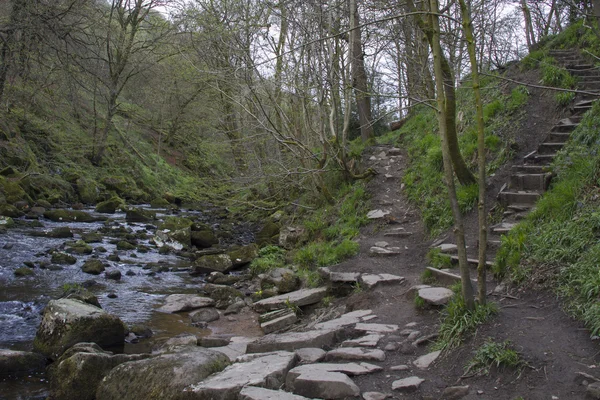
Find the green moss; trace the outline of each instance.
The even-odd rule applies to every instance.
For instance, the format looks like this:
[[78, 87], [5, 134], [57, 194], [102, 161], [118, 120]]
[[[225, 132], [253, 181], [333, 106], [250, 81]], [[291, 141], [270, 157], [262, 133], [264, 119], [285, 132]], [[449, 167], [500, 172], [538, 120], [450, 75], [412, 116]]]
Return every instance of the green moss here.
[[26, 267], [20, 267], [16, 269], [15, 268], [14, 274], [16, 277], [20, 277], [33, 276], [35, 273], [33, 269]]

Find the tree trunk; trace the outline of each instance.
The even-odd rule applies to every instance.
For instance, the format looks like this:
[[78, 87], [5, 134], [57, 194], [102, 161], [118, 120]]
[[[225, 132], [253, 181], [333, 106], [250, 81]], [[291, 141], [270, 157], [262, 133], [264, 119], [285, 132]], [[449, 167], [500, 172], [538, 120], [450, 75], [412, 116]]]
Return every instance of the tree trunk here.
[[476, 49], [471, 20], [470, 12], [464, 0], [459, 0], [461, 11], [465, 35], [471, 66], [472, 83], [475, 97], [477, 126], [478, 132], [478, 182], [479, 190], [478, 213], [479, 233], [478, 244], [478, 300], [480, 304], [485, 304], [486, 300], [486, 271], [487, 229], [487, 220], [485, 196], [486, 188], [486, 158], [484, 128], [483, 109], [480, 90], [480, 83], [478, 67], [476, 56]]
[[527, 0], [521, 0], [521, 8], [524, 16], [525, 28], [525, 33], [527, 44], [530, 50], [535, 43], [535, 38], [533, 30], [533, 26], [531, 16], [530, 10], [527, 4]]
[[592, 0], [593, 14], [596, 18], [600, 19], [600, 0]]
[[447, 112], [446, 99], [444, 95], [444, 88], [446, 77], [443, 71], [442, 52], [440, 41], [440, 36], [439, 17], [437, 13], [439, 9], [437, 0], [430, 0], [431, 9], [435, 14], [430, 15], [431, 27], [431, 44], [434, 62], [434, 72], [436, 85], [437, 113], [438, 121], [442, 143], [442, 149], [445, 179], [450, 199], [452, 212], [455, 226], [454, 231], [458, 252], [459, 264], [462, 286], [462, 294], [466, 307], [470, 310], [474, 309], [473, 292], [467, 260], [463, 221], [456, 194], [456, 189], [454, 183], [453, 170], [450, 155], [449, 136], [448, 138], [447, 123], [448, 119], [446, 115]]
[[360, 124], [361, 136], [364, 143], [373, 140], [374, 134], [372, 124], [373, 120], [371, 110], [371, 99], [368, 87], [367, 78], [364, 63], [364, 56], [362, 48], [361, 33], [359, 21], [359, 15], [356, 0], [349, 0], [350, 6], [350, 57], [352, 69], [352, 78]]

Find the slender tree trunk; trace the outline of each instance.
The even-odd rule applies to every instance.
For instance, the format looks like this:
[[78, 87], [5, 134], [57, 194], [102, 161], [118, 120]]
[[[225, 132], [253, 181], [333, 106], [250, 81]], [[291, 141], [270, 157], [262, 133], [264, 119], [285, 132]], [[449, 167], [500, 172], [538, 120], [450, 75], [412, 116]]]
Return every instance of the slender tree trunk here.
[[356, 0], [349, 0], [350, 6], [350, 57], [352, 69], [352, 77], [359, 118], [362, 142], [367, 142], [373, 140], [374, 134], [372, 124], [373, 120], [371, 110], [371, 99], [368, 87], [368, 82], [365, 69], [358, 9]]
[[524, 16], [525, 26], [525, 33], [527, 44], [530, 50], [535, 43], [535, 38], [533, 30], [533, 26], [531, 16], [530, 10], [526, 0], [521, 0], [521, 8]]
[[592, 0], [593, 11], [593, 15], [597, 18], [600, 19], [600, 0]]
[[479, 230], [478, 273], [478, 300], [480, 304], [485, 304], [486, 300], [486, 271], [487, 229], [487, 220], [485, 194], [486, 190], [486, 159], [484, 129], [483, 109], [480, 90], [480, 83], [478, 67], [476, 56], [476, 49], [471, 20], [470, 12], [465, 0], [459, 0], [461, 10], [463, 27], [465, 35], [471, 66], [472, 83], [475, 97], [477, 126], [478, 132], [478, 182], [479, 190], [478, 213]]
[[454, 221], [454, 230], [458, 251], [459, 264], [462, 286], [462, 293], [465, 305], [470, 310], [474, 309], [473, 290], [471, 284], [469, 267], [467, 261], [463, 221], [457, 198], [452, 166], [447, 128], [447, 114], [446, 100], [444, 93], [444, 87], [446, 78], [443, 70], [442, 55], [442, 51], [440, 43], [440, 36], [439, 17], [437, 13], [439, 9], [437, 0], [430, 0], [431, 9], [435, 14], [430, 15], [431, 27], [431, 41], [434, 63], [434, 72], [436, 85], [437, 115], [442, 143], [442, 149], [445, 179], [449, 194]]

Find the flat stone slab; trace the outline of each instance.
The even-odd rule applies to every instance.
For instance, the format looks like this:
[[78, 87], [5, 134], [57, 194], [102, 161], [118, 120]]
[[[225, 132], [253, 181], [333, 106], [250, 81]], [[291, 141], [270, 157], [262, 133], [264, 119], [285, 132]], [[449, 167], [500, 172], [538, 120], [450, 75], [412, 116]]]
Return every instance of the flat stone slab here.
[[215, 303], [214, 299], [193, 294], [174, 294], [166, 297], [164, 305], [156, 310], [158, 311], [168, 313], [173, 313], [189, 311], [205, 307], [213, 306]]
[[278, 390], [273, 390], [257, 387], [253, 387], [249, 386], [242, 389], [239, 395], [239, 400], [307, 400], [307, 398], [305, 397], [289, 393], [284, 391]]
[[395, 228], [384, 233], [384, 236], [391, 237], [395, 237], [400, 238], [412, 236], [413, 232], [407, 231], [403, 228]]
[[390, 395], [384, 393], [378, 392], [364, 392], [361, 397], [365, 400], [384, 400], [391, 397]]
[[392, 389], [402, 392], [407, 393], [416, 391], [419, 387], [425, 380], [415, 376], [410, 377], [394, 381], [392, 384]]
[[443, 253], [451, 253], [457, 251], [457, 245], [455, 244], [447, 243], [443, 243], [436, 247]]
[[296, 377], [291, 385], [285, 387], [294, 393], [311, 398], [343, 399], [360, 395], [360, 389], [347, 375], [337, 372], [327, 372], [311, 370], [303, 373]]
[[347, 340], [342, 343], [342, 347], [377, 347], [378, 343], [385, 336], [381, 334], [371, 334], [355, 339]]
[[387, 215], [391, 213], [391, 211], [378, 209], [376, 210], [372, 210], [367, 213], [367, 218], [370, 219], [379, 219], [383, 218]]
[[299, 307], [316, 303], [322, 300], [325, 297], [327, 290], [326, 286], [321, 288], [309, 289], [304, 289], [261, 300], [253, 304], [253, 308], [258, 312], [265, 312], [285, 308], [290, 304], [294, 305]]
[[262, 353], [276, 351], [292, 351], [303, 348], [310, 347], [315, 347], [322, 348], [328, 346], [333, 346], [336, 342], [339, 329], [320, 329], [316, 330], [303, 332], [289, 332], [281, 334], [271, 334], [264, 336], [253, 342], [248, 344], [247, 349], [247, 353]]
[[359, 278], [360, 278], [361, 274], [357, 272], [331, 272], [329, 276], [329, 278], [330, 282], [335, 283], [353, 283], [358, 282]]
[[222, 353], [228, 357], [230, 361], [234, 361], [247, 353], [247, 348], [248, 344], [257, 340], [256, 338], [238, 337], [232, 337], [228, 345], [217, 347], [212, 347], [211, 349]]
[[319, 323], [315, 325], [315, 329], [339, 329], [355, 324], [366, 321], [369, 317], [373, 315], [371, 310], [357, 310], [352, 312], [344, 314], [340, 317], [335, 319]]
[[424, 370], [428, 369], [431, 364], [440, 356], [441, 352], [442, 351], [435, 351], [422, 356], [413, 361], [413, 365], [422, 370]]
[[374, 246], [378, 247], [385, 248], [389, 247], [389, 243], [385, 241], [377, 241], [379, 242], [375, 242]]
[[429, 288], [422, 288], [418, 290], [418, 295], [427, 303], [433, 305], [443, 305], [447, 304], [450, 299], [455, 295], [451, 290], [447, 288], [437, 287], [431, 287]]
[[372, 256], [393, 256], [401, 254], [399, 250], [399, 248], [386, 248], [374, 246], [370, 248], [369, 253]]
[[233, 364], [227, 367], [222, 371], [212, 375], [203, 381], [185, 388], [185, 398], [203, 400], [209, 399], [230, 400], [237, 400], [240, 392], [246, 386], [259, 386], [269, 389], [278, 389], [284, 384], [285, 378], [289, 370], [294, 367], [296, 360], [296, 354], [288, 352], [278, 352], [278, 353], [262, 356], [247, 362]]
[[294, 312], [289, 313], [284, 315], [280, 317], [266, 322], [261, 324], [261, 328], [265, 334], [268, 334], [280, 330], [289, 326], [297, 322], [298, 318]]
[[398, 325], [392, 324], [387, 324], [365, 323], [358, 323], [354, 326], [356, 330], [375, 333], [389, 333], [397, 331], [399, 329]]
[[369, 288], [371, 288], [379, 284], [385, 284], [400, 283], [404, 282], [405, 278], [400, 276], [389, 274], [361, 274], [360, 281]]
[[328, 351], [325, 357], [325, 361], [347, 361], [351, 360], [356, 361], [385, 361], [385, 354], [382, 350], [378, 349], [370, 349], [358, 347], [344, 347]]
[[316, 363], [322, 360], [326, 356], [326, 351], [322, 349], [318, 348], [304, 348], [296, 350], [296, 353], [301, 363], [309, 364]]
[[328, 363], [308, 364], [295, 367], [288, 375], [288, 379], [294, 379], [295, 376], [309, 371], [332, 372], [339, 372], [351, 376], [357, 376], [370, 374], [376, 372], [382, 371], [383, 368], [369, 363], [363, 362], [358, 363], [354, 362], [349, 363]]

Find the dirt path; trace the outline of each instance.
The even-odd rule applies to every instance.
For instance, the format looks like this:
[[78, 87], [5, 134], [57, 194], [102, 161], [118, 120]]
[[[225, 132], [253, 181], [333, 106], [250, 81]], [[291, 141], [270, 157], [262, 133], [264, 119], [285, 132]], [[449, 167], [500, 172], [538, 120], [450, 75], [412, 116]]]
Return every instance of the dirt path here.
[[[596, 369], [600, 362], [600, 349], [580, 323], [565, 315], [554, 295], [533, 290], [513, 289], [490, 296], [490, 301], [497, 303], [500, 313], [488, 323], [482, 327], [459, 348], [442, 356], [427, 369], [421, 370], [412, 365], [414, 360], [430, 351], [427, 347], [407, 344], [406, 338], [390, 335], [378, 346], [386, 350], [386, 360], [377, 364], [384, 367], [384, 372], [354, 378], [363, 393], [371, 391], [383, 393], [394, 399], [441, 399], [446, 388], [459, 385], [469, 385], [468, 395], [456, 398], [473, 399], [586, 399], [586, 385], [594, 380], [580, 378], [579, 372], [600, 377]], [[380, 173], [367, 184], [372, 197], [372, 207], [389, 213], [383, 218], [375, 220], [360, 232], [360, 255], [330, 269], [339, 272], [386, 273], [403, 276], [406, 280], [402, 286], [381, 286], [355, 293], [345, 300], [349, 310], [370, 308], [379, 317], [371, 322], [395, 324], [420, 331], [422, 337], [436, 332], [439, 326], [439, 311], [431, 309], [420, 311], [415, 308], [414, 295], [406, 295], [410, 287], [421, 284], [420, 276], [426, 265], [426, 254], [434, 240], [426, 235], [418, 210], [407, 201], [401, 190], [401, 180], [406, 162], [406, 155], [388, 146], [375, 146], [366, 155], [369, 165]], [[509, 340], [527, 365], [518, 371], [492, 369], [489, 375], [461, 378], [465, 372], [465, 367], [478, 348], [489, 338], [497, 342]], [[526, 113], [531, 117], [525, 120], [519, 131], [528, 135], [515, 134], [518, 150], [514, 162], [538, 145], [554, 122], [560, 117], [553, 105], [552, 95], [545, 92], [535, 92], [538, 101], [530, 102]], [[425, 380], [414, 393], [400, 393], [392, 390], [393, 382], [411, 376], [417, 376]], [[487, 199], [493, 203], [501, 185], [507, 180], [511, 165], [505, 166], [490, 179]], [[389, 247], [399, 247], [398, 255], [373, 257], [369, 254], [371, 247], [387, 241]], [[475, 250], [476, 216], [473, 212], [466, 219], [469, 245]], [[385, 232], [402, 227], [409, 234], [403, 237], [388, 237]], [[405, 365], [407, 370], [395, 371], [391, 367]], [[448, 231], [445, 235], [451, 243], [451, 235]], [[496, 284], [490, 278], [490, 290]]]

